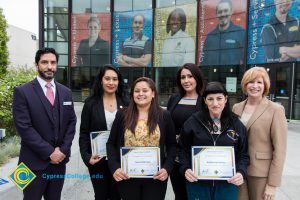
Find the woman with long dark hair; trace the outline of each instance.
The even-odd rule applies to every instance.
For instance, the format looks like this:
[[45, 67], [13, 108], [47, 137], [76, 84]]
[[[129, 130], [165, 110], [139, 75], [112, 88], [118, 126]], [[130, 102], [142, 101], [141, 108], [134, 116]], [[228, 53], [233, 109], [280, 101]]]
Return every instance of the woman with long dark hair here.
[[[123, 81], [120, 73], [116, 68], [111, 65], [106, 65], [100, 69], [99, 74], [96, 76], [93, 88], [92, 95], [86, 99], [82, 112], [81, 119], [79, 143], [81, 156], [90, 173], [96, 200], [103, 199], [103, 200], [110, 199], [118, 199], [118, 193], [114, 190], [113, 192], [113, 184], [112, 177], [107, 164], [107, 159], [98, 155], [92, 155], [91, 149], [90, 132], [110, 130], [115, 117], [116, 111], [128, 105], [128, 101], [123, 94]], [[101, 177], [98, 177], [100, 173]]]
[[[177, 85], [179, 93], [171, 96], [168, 102], [167, 109], [170, 113], [172, 117], [175, 126], [177, 142], [181, 134], [180, 133], [181, 129], [185, 121], [194, 113], [201, 110], [202, 95], [204, 87], [204, 77], [199, 67], [192, 63], [186, 63], [178, 70], [177, 75]], [[175, 196], [175, 200], [187, 200], [186, 186], [185, 188], [186, 182], [185, 178], [179, 171], [180, 165], [178, 159], [178, 154], [175, 162], [174, 167], [170, 175], [172, 185]]]
[[[153, 80], [146, 77], [141, 77], [136, 80], [131, 87], [130, 102], [128, 107], [119, 111], [113, 124], [110, 136], [107, 143], [108, 164], [114, 178], [117, 182], [117, 187], [120, 193], [121, 198], [125, 200], [150, 200], [154, 199], [159, 200], [163, 200], [166, 192], [168, 177], [172, 169], [176, 148], [175, 129], [169, 112], [164, 110], [159, 106], [157, 92]], [[120, 147], [147, 147], [160, 147], [161, 169], [151, 178], [129, 178], [125, 172], [121, 169], [120, 156]]]

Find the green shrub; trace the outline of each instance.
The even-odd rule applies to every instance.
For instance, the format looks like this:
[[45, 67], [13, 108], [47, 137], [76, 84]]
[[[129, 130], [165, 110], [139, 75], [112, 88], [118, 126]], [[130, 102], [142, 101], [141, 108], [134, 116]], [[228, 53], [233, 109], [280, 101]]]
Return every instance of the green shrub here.
[[2, 143], [0, 143], [0, 150], [1, 148], [0, 155], [0, 166], [8, 162], [10, 158], [13, 158], [19, 156], [20, 148], [20, 137], [16, 136], [8, 138]]
[[13, 122], [12, 113], [12, 107], [13, 91], [14, 87], [18, 86], [30, 81], [31, 80], [36, 76], [36, 70], [32, 68], [20, 67], [22, 68], [12, 69], [8, 70], [8, 71], [4, 77], [0, 78], [0, 128], [5, 128], [6, 130], [7, 137], [11, 136], [16, 135], [16, 130]]
[[7, 45], [9, 38], [6, 31], [7, 27], [7, 23], [5, 18], [3, 14], [3, 10], [4, 9], [0, 8], [0, 77], [1, 79], [5, 75], [7, 71], [7, 67], [9, 62], [9, 56], [8, 49]]

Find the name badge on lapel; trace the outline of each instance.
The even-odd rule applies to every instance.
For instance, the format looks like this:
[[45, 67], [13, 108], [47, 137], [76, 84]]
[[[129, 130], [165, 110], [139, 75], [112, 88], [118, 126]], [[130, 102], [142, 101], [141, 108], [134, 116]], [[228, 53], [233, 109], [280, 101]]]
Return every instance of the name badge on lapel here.
[[68, 102], [63, 102], [64, 107], [66, 105], [72, 105], [72, 102], [70, 101], [66, 101]]

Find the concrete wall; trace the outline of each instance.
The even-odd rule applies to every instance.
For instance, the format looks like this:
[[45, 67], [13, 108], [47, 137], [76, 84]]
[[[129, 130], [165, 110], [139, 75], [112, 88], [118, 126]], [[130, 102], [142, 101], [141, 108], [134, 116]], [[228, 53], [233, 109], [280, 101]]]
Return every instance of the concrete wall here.
[[38, 48], [38, 42], [36, 34], [30, 32], [12, 25], [8, 25], [7, 32], [9, 39], [8, 45], [9, 55], [10, 64], [9, 65], [10, 68], [23, 66], [34, 67], [34, 60], [35, 54]]

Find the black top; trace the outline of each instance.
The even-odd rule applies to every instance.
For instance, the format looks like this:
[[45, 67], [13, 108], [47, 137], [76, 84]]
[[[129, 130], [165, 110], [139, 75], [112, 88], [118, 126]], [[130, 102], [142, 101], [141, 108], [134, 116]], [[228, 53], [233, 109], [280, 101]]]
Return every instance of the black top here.
[[[104, 107], [102, 98], [98, 99], [92, 98], [88, 98], [85, 102], [81, 115], [80, 134], [79, 139], [79, 143], [81, 156], [84, 162], [87, 166], [89, 165], [89, 161], [91, 157], [91, 149], [90, 136], [90, 132], [99, 131], [103, 131], [107, 130], [107, 126], [106, 121]], [[128, 105], [128, 103], [127, 99], [122, 99], [118, 97], [117, 98], [117, 108], [118, 110]], [[101, 159], [104, 160], [106, 159]]]
[[[262, 32], [262, 42], [266, 57], [266, 61], [269, 62], [279, 62], [281, 57], [281, 55], [279, 52], [279, 48], [283, 46], [287, 47], [291, 47], [295, 45], [299, 45], [300, 43], [300, 33], [299, 20], [293, 17], [289, 16], [287, 16], [285, 25], [279, 21], [275, 15], [273, 15], [267, 24], [263, 27]], [[289, 58], [286, 62], [296, 61], [296, 59], [294, 58]]]
[[[236, 171], [241, 173], [245, 179], [247, 173], [247, 167], [249, 164], [248, 146], [247, 137], [247, 132], [246, 128], [242, 123], [237, 117], [233, 117], [233, 124], [226, 124], [222, 127], [221, 134], [217, 138], [213, 138], [208, 128], [209, 127], [208, 122], [205, 121], [203, 116], [205, 115], [201, 111], [194, 114], [187, 120], [182, 129], [181, 136], [179, 142], [180, 150], [179, 155], [179, 159], [181, 166], [180, 170], [183, 175], [187, 169], [192, 169], [191, 164], [191, 146], [230, 146], [234, 147], [235, 155]], [[214, 181], [215, 184], [224, 183], [224, 181]], [[201, 182], [210, 184], [213, 181], [201, 181]], [[232, 134], [234, 129], [234, 135]]]
[[81, 41], [78, 49], [76, 55], [76, 65], [79, 66], [94, 66], [92, 67], [98, 66], [102, 66], [110, 63], [110, 46], [108, 42], [98, 37], [98, 38], [95, 43], [92, 47], [89, 47], [89, 40], [85, 39]]
[[[162, 120], [158, 124], [160, 131], [160, 138], [159, 142], [161, 161], [161, 168], [165, 168], [169, 175], [173, 167], [174, 160], [176, 152], [176, 148], [175, 129], [169, 111], [164, 111]], [[107, 147], [108, 165], [112, 174], [119, 168], [121, 168], [120, 157], [120, 148], [124, 146], [124, 135], [125, 131], [124, 124], [124, 110], [119, 110], [116, 115], [115, 121], [112, 126], [111, 132], [107, 143]]]
[[203, 58], [199, 61], [201, 61], [201, 65], [213, 65], [236, 64], [240, 64], [244, 57], [244, 51], [246, 32], [242, 27], [236, 25], [232, 22], [230, 22], [230, 25], [226, 31], [220, 31], [218, 26], [211, 32], [207, 36], [204, 44], [203, 51]]
[[172, 95], [169, 100], [168, 102], [167, 109], [171, 114], [172, 119], [175, 125], [176, 135], [179, 135], [182, 127], [185, 121], [194, 113], [198, 111], [200, 111], [202, 99], [200, 96], [198, 96], [196, 105], [182, 105], [178, 104], [182, 97], [178, 95]]

